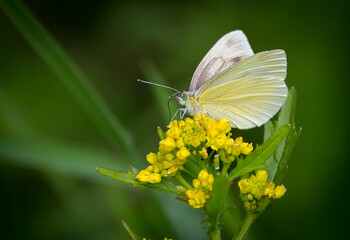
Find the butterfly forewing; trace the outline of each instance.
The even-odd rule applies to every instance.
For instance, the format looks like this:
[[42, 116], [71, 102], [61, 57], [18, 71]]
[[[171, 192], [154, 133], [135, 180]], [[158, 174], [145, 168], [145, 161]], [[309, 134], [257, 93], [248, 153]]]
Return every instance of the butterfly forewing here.
[[221, 72], [237, 63], [243, 59], [253, 55], [253, 52], [246, 37], [242, 31], [236, 30], [225, 35], [213, 46], [203, 59], [197, 68], [192, 78], [189, 91], [194, 92], [215, 76]]

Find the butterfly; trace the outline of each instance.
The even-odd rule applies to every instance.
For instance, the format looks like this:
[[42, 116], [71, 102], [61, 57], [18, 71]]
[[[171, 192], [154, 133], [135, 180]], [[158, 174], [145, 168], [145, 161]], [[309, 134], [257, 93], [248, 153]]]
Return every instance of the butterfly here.
[[195, 71], [190, 84], [189, 91], [181, 92], [175, 89], [172, 90], [178, 91], [173, 95], [183, 107], [178, 109], [181, 119], [186, 114], [192, 115], [203, 113], [217, 119], [225, 118], [229, 120], [233, 128], [244, 129], [248, 129], [261, 126], [274, 116], [280, 109], [286, 100], [288, 93], [288, 89], [285, 83], [287, 62], [285, 52], [281, 49], [259, 52], [261, 53], [254, 54], [244, 33], [240, 30], [236, 30], [228, 33], [218, 40], [202, 60]]

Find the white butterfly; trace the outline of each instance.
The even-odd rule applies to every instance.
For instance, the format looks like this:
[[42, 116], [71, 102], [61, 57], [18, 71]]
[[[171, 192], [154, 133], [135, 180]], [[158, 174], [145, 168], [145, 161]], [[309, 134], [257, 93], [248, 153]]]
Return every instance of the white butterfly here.
[[286, 76], [286, 53], [282, 50], [276, 50], [266, 51], [254, 54], [250, 46], [246, 37], [242, 31], [238, 30], [224, 35], [210, 50], [206, 55], [197, 68], [191, 80], [189, 91], [177, 94], [176, 98], [180, 104], [186, 107], [179, 109], [182, 116], [187, 113], [193, 116], [195, 114], [204, 113], [217, 119], [226, 118], [231, 121], [231, 127], [242, 129], [247, 129], [263, 125], [265, 123], [277, 113], [284, 103], [288, 94], [288, 90], [284, 80]]
[[180, 119], [187, 113], [191, 115], [203, 113], [218, 119], [226, 118], [230, 121], [232, 128], [247, 129], [263, 125], [265, 123], [277, 113], [284, 103], [288, 94], [288, 90], [284, 80], [286, 76], [286, 53], [282, 50], [276, 50], [266, 51], [254, 54], [250, 46], [246, 37], [242, 31], [237, 30], [224, 35], [210, 50], [206, 55], [197, 68], [191, 80], [189, 91], [180, 92], [175, 89], [157, 84], [140, 80], [139, 81], [164, 87], [177, 91], [174, 95], [180, 104], [185, 106], [185, 108], [179, 108], [175, 114], [180, 110]]

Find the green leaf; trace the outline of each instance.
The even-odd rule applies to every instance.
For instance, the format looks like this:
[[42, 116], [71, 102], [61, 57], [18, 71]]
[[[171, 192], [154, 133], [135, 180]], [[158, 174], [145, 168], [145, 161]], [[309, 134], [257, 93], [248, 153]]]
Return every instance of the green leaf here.
[[104, 182], [95, 170], [96, 166], [101, 165], [116, 168], [125, 168], [128, 166], [122, 161], [117, 160], [122, 158], [114, 156], [108, 152], [86, 146], [82, 146], [78, 144], [67, 141], [63, 142], [56, 139], [32, 136], [29, 138], [20, 137], [0, 136], [0, 156], [2, 160], [40, 170], [46, 172], [52, 172], [78, 178], [86, 179], [90, 181]]
[[[281, 178], [284, 174], [287, 165], [287, 161], [292, 151], [299, 134], [295, 128], [295, 121], [294, 123], [296, 100], [296, 93], [294, 87], [292, 87], [289, 92], [287, 99], [279, 115], [278, 120], [273, 127], [265, 125], [265, 136], [271, 134], [271, 131], [277, 130], [282, 126], [286, 124], [290, 124], [291, 126], [290, 130], [285, 138], [281, 142], [276, 149], [274, 153], [266, 162], [266, 170], [269, 174], [268, 181], [274, 181], [276, 185], [280, 182]], [[277, 175], [279, 179], [279, 182], [276, 182]]]
[[280, 128], [282, 126], [292, 122], [295, 116], [296, 96], [296, 92], [294, 87], [290, 87], [292, 88], [289, 91], [288, 96], [285, 103], [280, 112], [277, 123], [276, 124], [276, 130]]
[[208, 220], [209, 228], [209, 233], [213, 233], [219, 229], [219, 221], [221, 213], [222, 213], [223, 205], [225, 201], [229, 188], [231, 184], [227, 182], [226, 178], [227, 177], [223, 175], [219, 175], [215, 177], [215, 179], [211, 196], [208, 200], [206, 204], [205, 212], [207, 216]]
[[253, 151], [251, 155], [247, 156], [245, 159], [238, 161], [237, 166], [230, 172], [229, 177], [229, 181], [231, 181], [238, 177], [239, 177], [254, 170], [259, 169], [266, 167], [264, 163], [273, 153], [283, 138], [288, 134], [290, 126], [287, 125], [282, 127], [278, 130], [267, 140], [260, 146], [259, 146]]
[[264, 126], [264, 141], [265, 141], [269, 138], [271, 137], [275, 130], [275, 127], [271, 120], [269, 120]]
[[163, 177], [161, 183], [150, 184], [152, 183], [144, 184], [139, 182], [136, 178], [137, 173], [139, 172], [133, 167], [130, 168], [133, 169], [125, 172], [112, 170], [100, 167], [99, 167], [97, 168], [96, 168], [98, 172], [105, 176], [124, 183], [133, 185], [136, 188], [147, 189], [151, 189], [160, 191], [164, 191], [176, 194], [178, 193], [177, 187], [168, 179]]
[[89, 115], [112, 142], [126, 152], [131, 159], [139, 159], [136, 155], [133, 139], [130, 133], [115, 116], [106, 104], [88, 79], [73, 62], [65, 52], [40, 23], [36, 19], [19, 1], [7, 0], [0, 0], [0, 6], [19, 31], [48, 66], [57, 76], [83, 107]]
[[142, 238], [132, 229], [131, 228], [127, 222], [123, 220], [122, 219], [122, 224], [124, 228], [128, 233], [131, 239], [134, 240], [141, 240]]
[[160, 139], [161, 140], [165, 139], [166, 138], [164, 133], [160, 126], [157, 127], [157, 132]]
[[273, 181], [276, 185], [280, 184], [284, 176], [287, 169], [288, 168], [287, 163], [291, 155], [292, 151], [301, 132], [301, 128], [297, 131], [294, 125], [294, 123], [286, 138], [284, 149], [284, 150], [279, 161], [278, 167], [277, 167], [275, 175], [273, 179]]

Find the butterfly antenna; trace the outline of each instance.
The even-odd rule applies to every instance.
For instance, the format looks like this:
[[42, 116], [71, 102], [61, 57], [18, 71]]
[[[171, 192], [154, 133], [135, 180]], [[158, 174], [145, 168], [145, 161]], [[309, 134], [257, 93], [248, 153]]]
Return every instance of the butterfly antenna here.
[[146, 81], [139, 79], [136, 81], [143, 83], [154, 85], [165, 88], [170, 89], [177, 92], [177, 93], [181, 93], [181, 92], [174, 88], [170, 87], [155, 83], [147, 81]]
[[167, 102], [167, 104], [169, 112], [169, 116], [170, 122], [172, 117], [171, 114], [170, 105], [170, 101], [174, 100], [176, 99], [169, 99]]

